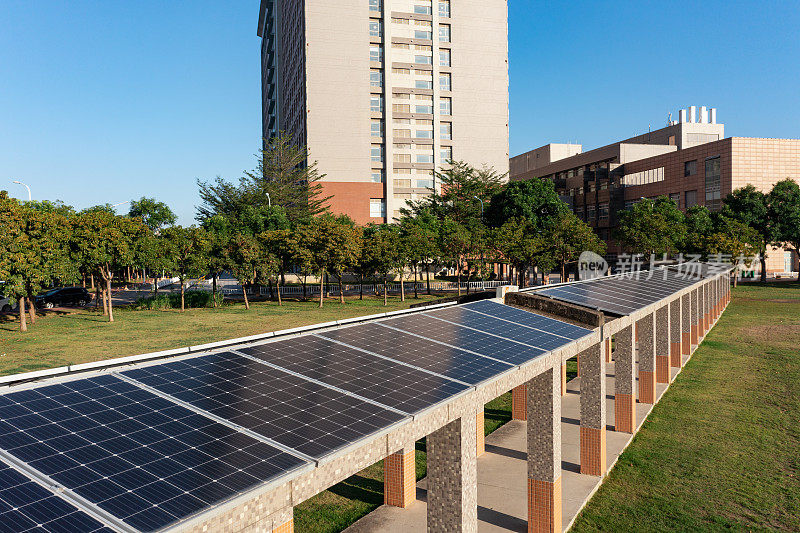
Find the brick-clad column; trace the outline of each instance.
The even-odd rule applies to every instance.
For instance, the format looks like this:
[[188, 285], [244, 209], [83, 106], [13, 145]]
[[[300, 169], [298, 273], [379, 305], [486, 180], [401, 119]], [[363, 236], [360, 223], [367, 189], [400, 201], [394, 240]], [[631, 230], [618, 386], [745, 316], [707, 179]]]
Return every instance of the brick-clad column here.
[[526, 384], [523, 384], [516, 387], [512, 390], [512, 420], [527, 420], [526, 407], [527, 396], [526, 393]]
[[477, 473], [476, 450], [476, 417], [471, 413], [453, 421], [429, 435], [427, 439], [428, 476], [427, 527], [429, 532], [450, 532], [473, 533], [477, 531]]
[[698, 339], [701, 340], [705, 336], [706, 332], [706, 315], [705, 310], [706, 296], [706, 285], [702, 283], [698, 289]]
[[561, 368], [560, 372], [561, 376], [561, 396], [566, 395], [567, 387], [567, 379], [566, 364], [562, 363], [560, 366]]
[[686, 294], [681, 297], [681, 355], [690, 355], [691, 351], [691, 294]]
[[655, 312], [656, 320], [656, 333], [655, 337], [656, 347], [656, 381], [659, 383], [668, 383], [670, 380], [670, 362], [669, 358], [670, 350], [670, 334], [671, 330], [670, 323], [670, 313], [668, 305], [664, 305]]
[[528, 470], [528, 532], [562, 532], [561, 438], [561, 400], [559, 392], [560, 384], [559, 370], [552, 368], [531, 379], [527, 388], [527, 408], [529, 415], [527, 426]]
[[294, 533], [293, 512], [293, 508], [286, 508], [272, 514], [267, 520], [271, 520], [272, 524], [271, 533]]
[[478, 457], [482, 456], [485, 452], [485, 437], [484, 410], [482, 409], [477, 412], [476, 417], [476, 456]]
[[711, 298], [711, 284], [707, 282], [704, 285], [704, 322], [705, 334], [710, 330], [711, 320], [710, 312]]
[[698, 306], [699, 300], [698, 289], [694, 289], [691, 293], [691, 344], [695, 345], [699, 344], [698, 328], [699, 324], [698, 311]]
[[612, 361], [612, 341], [610, 337], [606, 339], [605, 354], [605, 359], [606, 363], [611, 363]]
[[614, 405], [615, 413], [615, 431], [620, 432], [633, 433], [636, 426], [635, 369], [635, 346], [633, 330], [633, 326], [628, 326], [615, 335], [615, 401]]
[[411, 442], [402, 449], [388, 456], [384, 461], [384, 504], [397, 507], [408, 508], [416, 499], [415, 454], [415, 443]]
[[681, 345], [682, 341], [681, 322], [681, 308], [682, 298], [677, 298], [669, 303], [670, 327], [670, 366], [678, 368], [681, 367]]
[[605, 358], [603, 353], [606, 342], [602, 341], [581, 352], [582, 370], [580, 388], [580, 473], [589, 475], [602, 476], [606, 473], [606, 397]]
[[638, 344], [639, 366], [639, 401], [642, 403], [655, 404], [656, 369], [655, 332], [655, 313], [652, 313], [637, 322], [637, 328], [640, 334]]
[[721, 283], [721, 277], [714, 278], [714, 295], [713, 316], [714, 320], [718, 319], [720, 311], [720, 305]]

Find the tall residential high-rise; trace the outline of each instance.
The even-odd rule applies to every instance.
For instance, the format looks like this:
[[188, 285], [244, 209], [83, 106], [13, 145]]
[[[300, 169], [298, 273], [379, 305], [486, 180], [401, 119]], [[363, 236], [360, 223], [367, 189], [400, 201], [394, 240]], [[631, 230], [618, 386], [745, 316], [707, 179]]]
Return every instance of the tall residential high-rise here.
[[360, 223], [391, 221], [408, 200], [421, 198], [435, 185], [432, 171], [446, 166], [448, 160], [463, 160], [478, 167], [490, 165], [501, 173], [508, 172], [508, 63], [507, 0], [261, 0], [258, 34], [262, 39], [262, 86], [263, 134], [266, 139], [284, 130], [297, 145], [307, 145], [311, 160], [319, 163], [325, 195], [332, 195], [332, 211], [347, 214]]

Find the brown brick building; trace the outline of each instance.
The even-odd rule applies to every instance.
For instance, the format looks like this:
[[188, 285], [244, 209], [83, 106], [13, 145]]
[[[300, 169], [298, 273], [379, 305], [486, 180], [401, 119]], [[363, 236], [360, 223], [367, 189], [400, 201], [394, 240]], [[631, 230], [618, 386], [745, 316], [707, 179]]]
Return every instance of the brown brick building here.
[[[586, 152], [580, 153], [580, 145], [549, 145], [512, 158], [510, 164], [512, 180], [539, 178], [553, 180], [557, 191], [579, 217], [591, 225], [606, 242], [612, 259], [620, 250], [611, 237], [613, 228], [617, 225], [619, 212], [630, 207], [642, 198], [669, 197], [683, 210], [696, 205], [705, 205], [714, 212], [719, 210], [725, 197], [735, 189], [751, 184], [767, 193], [777, 181], [790, 178], [800, 182], [800, 140], [759, 138], [724, 137], [724, 125], [715, 123], [716, 112], [712, 110], [712, 122], [705, 117], [705, 110], [701, 107], [700, 118], [703, 122], [674, 122], [662, 129]], [[798, 254], [780, 249], [769, 251], [767, 267], [769, 272], [798, 272]], [[562, 155], [555, 160], [549, 155], [554, 153]], [[690, 120], [694, 120], [694, 113], [690, 112]]]

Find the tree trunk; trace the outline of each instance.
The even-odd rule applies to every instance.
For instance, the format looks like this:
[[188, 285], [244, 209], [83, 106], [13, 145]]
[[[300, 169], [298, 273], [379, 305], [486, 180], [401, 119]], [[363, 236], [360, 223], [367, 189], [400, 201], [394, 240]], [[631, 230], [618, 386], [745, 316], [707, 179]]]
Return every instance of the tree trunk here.
[[27, 331], [27, 321], [25, 305], [25, 297], [19, 297], [19, 307], [20, 327], [20, 331], [25, 332]]
[[282, 306], [281, 286], [281, 281], [282, 275], [276, 277], [276, 286], [278, 305]]
[[383, 290], [384, 306], [388, 306], [388, 293], [387, 295], [388, 289], [388, 275], [385, 275], [384, 278], [383, 286]]
[[343, 281], [341, 275], [339, 278], [339, 289], [340, 299], [340, 303], [343, 304], [345, 303], [343, 289]]
[[430, 265], [431, 264], [426, 261], [425, 266], [426, 264], [426, 282], [427, 288], [426, 288], [428, 296], [429, 295], [431, 295], [430, 276]]
[[324, 291], [325, 287], [324, 288], [325, 280], [325, 272], [323, 269], [320, 276], [320, 291], [319, 304], [319, 308], [322, 308], [323, 306]]
[[27, 299], [29, 306], [30, 321], [32, 325], [36, 325], [36, 309], [34, 304], [34, 300], [30, 295]]
[[760, 277], [761, 283], [766, 283], [766, 247], [760, 257], [761, 269], [761, 273]]
[[566, 281], [565, 279], [566, 265], [564, 261], [562, 261], [561, 264], [561, 283], [563, 283]]
[[[105, 288], [101, 288], [100, 291], [102, 298], [103, 315], [108, 317], [108, 307], [107, 303], [108, 297], [107, 292]], [[99, 287], [99, 283], [98, 281], [98, 285]]]
[[461, 272], [460, 261], [457, 266], [457, 294], [460, 298], [461, 294]]
[[215, 272], [212, 276], [212, 292], [213, 308], [217, 309], [217, 302], [216, 298], [217, 292], [217, 275]]
[[94, 290], [96, 289], [94, 279], [93, 273], [90, 273], [90, 280], [91, 286], [90, 290]]
[[268, 282], [269, 296], [271, 301], [276, 299], [275, 298], [273, 288], [272, 277], [268, 278]]
[[185, 310], [185, 288], [184, 279], [181, 277], [180, 279], [179, 277], [181, 296], [181, 312], [183, 313]]
[[401, 302], [405, 302], [404, 280], [404, 278], [403, 273], [401, 270], [400, 277], [401, 298]]
[[417, 299], [419, 298], [418, 293], [418, 286], [417, 288], [418, 280], [418, 266], [416, 263], [413, 268], [414, 270], [414, 298]]
[[107, 300], [108, 310], [109, 322], [114, 322], [113, 311], [113, 306], [111, 294], [111, 276], [109, 276], [106, 281], [107, 289]]
[[363, 273], [361, 274], [360, 275], [360, 280], [359, 295], [359, 299], [362, 300], [363, 300], [363, 291], [364, 277]]
[[250, 308], [247, 292], [246, 283], [242, 282], [242, 288], [245, 305], [246, 310], [249, 310]]
[[304, 302], [307, 298], [307, 274], [304, 274], [302, 284], [303, 298]]
[[85, 273], [83, 273], [81, 274], [82, 278], [82, 287], [85, 288], [86, 286], [86, 278]]

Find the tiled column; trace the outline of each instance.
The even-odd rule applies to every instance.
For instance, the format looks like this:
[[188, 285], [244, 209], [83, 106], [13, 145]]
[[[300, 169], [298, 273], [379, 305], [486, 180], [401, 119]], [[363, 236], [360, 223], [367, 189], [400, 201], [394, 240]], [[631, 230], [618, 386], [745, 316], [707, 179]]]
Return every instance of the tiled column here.
[[293, 509], [289, 507], [276, 512], [269, 516], [268, 520], [272, 522], [271, 531], [273, 533], [294, 533], [293, 514]]
[[476, 415], [476, 457], [482, 456], [485, 452], [485, 437], [484, 410], [480, 409]]
[[427, 440], [428, 476], [427, 528], [429, 532], [450, 532], [473, 533], [477, 531], [477, 473], [476, 450], [476, 417], [471, 413], [451, 422], [428, 436]]
[[699, 342], [698, 329], [699, 324], [698, 311], [698, 289], [691, 290], [691, 344], [696, 346]]
[[616, 348], [615, 357], [615, 431], [620, 432], [633, 433], [636, 426], [635, 369], [635, 345], [633, 331], [633, 326], [628, 326], [615, 335], [615, 344]]
[[411, 442], [402, 449], [388, 456], [384, 461], [384, 504], [397, 507], [408, 508], [416, 499], [415, 454], [415, 443]]
[[523, 384], [516, 387], [512, 390], [512, 420], [527, 420], [526, 405], [526, 401], [527, 397], [526, 392], [526, 384]]
[[721, 283], [721, 277], [717, 277], [714, 281], [714, 301], [713, 314], [714, 320], [718, 319], [720, 313], [720, 309]]
[[701, 284], [698, 289], [698, 339], [701, 340], [705, 336], [706, 330], [706, 322], [705, 320], [706, 316], [705, 312], [706, 290], [706, 284]]
[[704, 322], [705, 334], [710, 330], [711, 320], [711, 315], [710, 311], [711, 307], [711, 284], [708, 282], [704, 284]]
[[639, 401], [642, 403], [655, 404], [655, 388], [656, 382], [655, 367], [656, 363], [655, 358], [655, 313], [652, 313], [637, 322], [637, 327], [640, 334], [638, 344], [639, 366]]
[[691, 351], [691, 294], [684, 294], [681, 298], [681, 355], [690, 355]]
[[605, 354], [605, 359], [606, 363], [611, 363], [612, 361], [612, 341], [610, 337], [606, 339]]
[[560, 369], [561, 379], [561, 396], [566, 395], [567, 387], [567, 381], [566, 364], [562, 363], [560, 366], [561, 370]]
[[656, 311], [656, 333], [655, 337], [656, 351], [656, 381], [659, 383], [668, 383], [670, 380], [670, 369], [669, 371], [670, 361], [669, 357], [670, 351], [670, 313], [668, 305], [664, 305]]
[[670, 367], [681, 368], [681, 346], [682, 342], [681, 319], [681, 308], [682, 298], [673, 299], [669, 304], [670, 324]]
[[602, 341], [581, 352], [582, 372], [580, 384], [580, 473], [589, 475], [604, 476], [606, 469], [606, 395], [605, 358], [603, 353], [605, 342]]
[[528, 532], [562, 532], [561, 443], [561, 415], [560, 380], [558, 368], [551, 368], [532, 379], [527, 390], [527, 408], [529, 415], [527, 426], [528, 470]]

